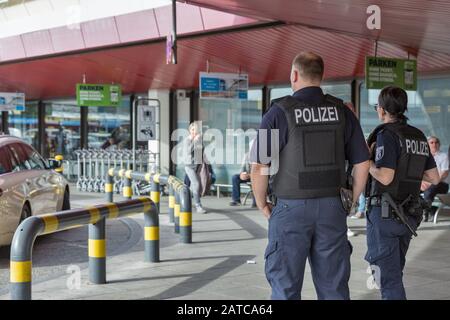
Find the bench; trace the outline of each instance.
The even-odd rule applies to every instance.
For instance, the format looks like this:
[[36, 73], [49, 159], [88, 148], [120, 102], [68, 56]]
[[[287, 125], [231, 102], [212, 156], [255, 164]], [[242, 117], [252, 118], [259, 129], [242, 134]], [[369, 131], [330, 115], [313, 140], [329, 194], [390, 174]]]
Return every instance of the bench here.
[[439, 202], [435, 201], [434, 203], [433, 201], [433, 205], [438, 205], [438, 208], [435, 213], [433, 221], [436, 225], [437, 223], [438, 216], [445, 207], [450, 207], [450, 194], [437, 194], [437, 196], [436, 196], [439, 200]]
[[[222, 187], [231, 189], [232, 187], [232, 185], [230, 184], [213, 184], [214, 188], [215, 187], [217, 193], [217, 197], [219, 200], [220, 196], [220, 188]], [[241, 184], [241, 188], [246, 188], [250, 190], [250, 186], [246, 184]]]

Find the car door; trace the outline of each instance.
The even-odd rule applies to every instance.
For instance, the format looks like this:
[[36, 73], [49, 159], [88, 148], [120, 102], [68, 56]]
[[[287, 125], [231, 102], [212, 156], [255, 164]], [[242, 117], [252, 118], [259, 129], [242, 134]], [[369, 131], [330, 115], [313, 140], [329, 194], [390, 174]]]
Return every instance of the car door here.
[[46, 189], [48, 200], [47, 212], [54, 212], [60, 210], [62, 203], [64, 195], [65, 187], [65, 183], [63, 176], [50, 168], [47, 163], [37, 151], [26, 145], [31, 152], [31, 159], [36, 162], [43, 166], [45, 173], [43, 173], [43, 178], [45, 179]]
[[26, 157], [25, 163], [27, 167], [30, 172], [36, 172], [35, 181], [37, 187], [40, 190], [39, 195], [39, 201], [43, 201], [42, 208], [39, 212], [35, 214], [50, 213], [55, 212], [57, 204], [58, 196], [59, 192], [58, 187], [60, 184], [58, 180], [57, 182], [54, 178], [59, 179], [59, 175], [53, 174], [47, 167], [44, 161], [40, 155], [30, 146], [26, 144], [20, 144], [20, 148], [21, 147]]
[[8, 145], [9, 148], [12, 154], [17, 160], [20, 171], [16, 172], [17, 179], [21, 181], [26, 195], [31, 205], [31, 210], [33, 215], [37, 213], [44, 213], [46, 207], [45, 200], [45, 192], [44, 187], [40, 178], [42, 174], [40, 170], [33, 169], [28, 162], [28, 158], [25, 152], [21, 147], [21, 143], [13, 143]]
[[5, 245], [9, 244], [18, 225], [20, 220], [20, 217], [25, 196], [24, 196], [22, 183], [20, 177], [16, 175], [17, 169], [16, 164], [7, 146], [0, 147], [0, 245]]

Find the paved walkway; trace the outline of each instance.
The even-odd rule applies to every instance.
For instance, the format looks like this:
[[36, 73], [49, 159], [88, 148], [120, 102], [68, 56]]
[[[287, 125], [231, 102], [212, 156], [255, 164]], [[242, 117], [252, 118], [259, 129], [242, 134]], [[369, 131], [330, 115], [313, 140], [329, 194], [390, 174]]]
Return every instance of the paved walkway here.
[[[58, 247], [52, 252], [36, 249], [33, 257], [34, 261], [33, 277], [47, 266], [57, 264], [51, 261], [60, 253], [74, 260], [64, 262], [64, 271], [50, 275], [33, 283], [33, 299], [222, 299], [269, 299], [270, 289], [264, 274], [264, 252], [267, 241], [267, 221], [258, 211], [245, 207], [228, 207], [229, 198], [208, 197], [203, 200], [209, 214], [193, 214], [193, 244], [181, 244], [167, 216], [167, 198], [163, 198], [160, 218], [161, 238], [160, 263], [143, 263], [143, 217], [139, 216], [108, 222], [107, 227], [108, 252], [106, 285], [93, 285], [88, 282], [87, 255], [87, 232], [85, 228], [58, 233], [58, 238], [65, 238], [64, 247]], [[404, 277], [408, 299], [450, 299], [450, 218], [448, 221], [437, 224], [425, 223], [420, 227], [419, 237], [412, 241]], [[379, 299], [379, 291], [368, 288], [367, 264], [363, 259], [366, 247], [364, 220], [348, 219], [349, 225], [358, 234], [350, 239], [354, 248], [352, 259], [352, 273], [350, 283], [352, 299]], [[73, 207], [101, 203], [102, 195], [92, 195], [73, 194]], [[309, 270], [305, 275], [304, 287], [302, 295], [304, 299], [317, 299]], [[73, 278], [66, 270], [71, 265], [81, 269], [81, 284], [79, 288], [67, 288]], [[10, 299], [4, 287], [0, 299]], [[74, 246], [67, 245], [71, 237], [77, 240]], [[53, 244], [54, 237], [46, 241]]]

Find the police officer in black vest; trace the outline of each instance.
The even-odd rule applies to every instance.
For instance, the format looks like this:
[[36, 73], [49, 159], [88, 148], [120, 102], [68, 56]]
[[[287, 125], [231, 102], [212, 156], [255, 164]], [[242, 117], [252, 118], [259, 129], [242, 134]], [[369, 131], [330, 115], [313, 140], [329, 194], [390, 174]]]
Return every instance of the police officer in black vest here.
[[[270, 108], [263, 118], [258, 135], [258, 139], [251, 152], [252, 168], [252, 187], [259, 208], [269, 220], [269, 241], [265, 254], [266, 263], [265, 268], [267, 279], [272, 289], [272, 299], [300, 299], [305, 268], [306, 260], [310, 263], [315, 288], [319, 299], [350, 299], [349, 288], [351, 246], [347, 238], [347, 214], [341, 202], [340, 195], [341, 188], [346, 186], [346, 159], [353, 167], [353, 199], [357, 199], [364, 189], [368, 175], [369, 163], [369, 152], [360, 125], [352, 111], [338, 98], [324, 94], [320, 87], [324, 70], [324, 64], [322, 58], [314, 53], [302, 52], [294, 58], [291, 74], [291, 84], [294, 94], [273, 101]], [[269, 176], [270, 172], [275, 204], [266, 200]]]
[[420, 188], [422, 179], [437, 185], [439, 177], [435, 162], [429, 150], [427, 139], [420, 130], [407, 124], [407, 118], [404, 114], [407, 109], [408, 100], [406, 92], [400, 88], [391, 86], [383, 89], [380, 94], [376, 108], [379, 119], [383, 124], [377, 127], [368, 138], [368, 144], [372, 153], [370, 164], [370, 177], [367, 189], [369, 206], [367, 217], [367, 240], [368, 250], [365, 258], [371, 265], [373, 275], [381, 291], [382, 298], [388, 300], [406, 299], [402, 278], [406, 255], [412, 235], [414, 234], [422, 218]]

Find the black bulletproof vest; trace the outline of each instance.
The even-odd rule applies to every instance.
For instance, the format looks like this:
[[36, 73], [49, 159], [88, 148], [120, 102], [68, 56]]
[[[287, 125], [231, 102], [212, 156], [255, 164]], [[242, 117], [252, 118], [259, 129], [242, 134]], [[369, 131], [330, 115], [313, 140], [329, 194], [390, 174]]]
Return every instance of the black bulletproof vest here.
[[346, 179], [345, 168], [345, 149], [344, 145], [345, 125], [345, 106], [341, 100], [326, 94], [321, 103], [316, 105], [306, 104], [291, 96], [287, 96], [273, 101], [284, 111], [288, 124], [288, 141], [280, 154], [278, 173], [272, 178], [274, 194], [279, 198], [298, 199], [326, 197], [339, 195], [340, 188], [345, 186]]
[[415, 198], [419, 196], [421, 184], [427, 160], [430, 154], [428, 143], [426, 138], [420, 130], [405, 123], [399, 122], [380, 125], [376, 128], [368, 138], [368, 143], [369, 147], [373, 142], [376, 142], [377, 134], [385, 130], [392, 132], [399, 140], [401, 151], [400, 157], [397, 161], [397, 167], [395, 171], [394, 178], [390, 184], [386, 186], [380, 183], [375, 179], [371, 178], [369, 196], [378, 196], [385, 192], [389, 193], [396, 201], [404, 201], [410, 194]]

